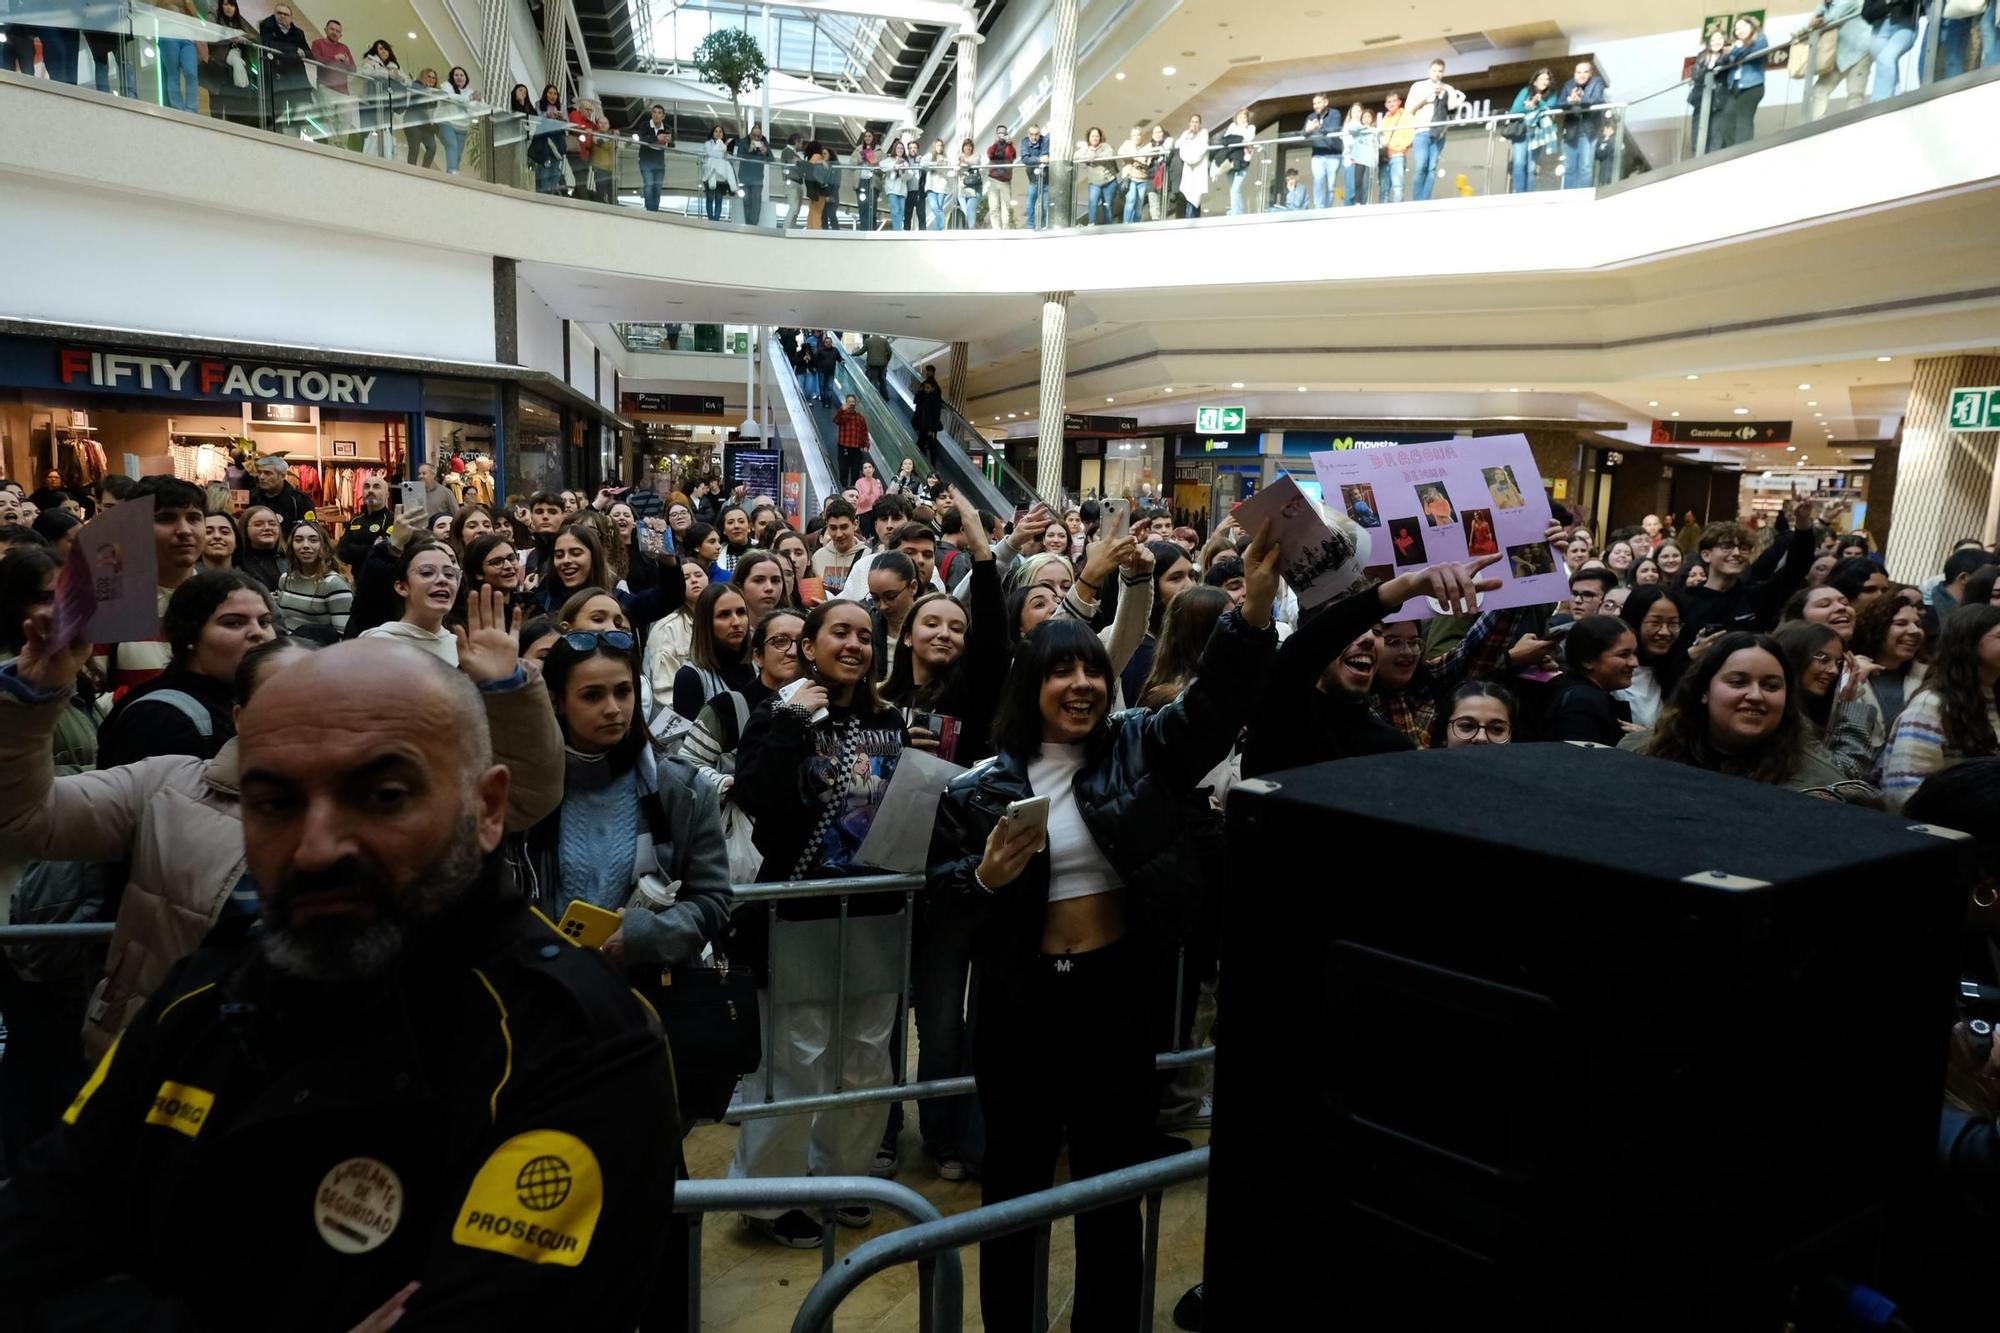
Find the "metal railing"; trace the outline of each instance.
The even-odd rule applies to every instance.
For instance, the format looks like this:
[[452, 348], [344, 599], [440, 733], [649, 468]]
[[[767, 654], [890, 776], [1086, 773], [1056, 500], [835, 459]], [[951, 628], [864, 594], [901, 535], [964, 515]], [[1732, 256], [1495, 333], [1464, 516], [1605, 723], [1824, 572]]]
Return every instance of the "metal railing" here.
[[[1065, 1183], [1049, 1189], [903, 1229], [864, 1242], [826, 1271], [806, 1296], [793, 1323], [793, 1333], [826, 1333], [840, 1303], [868, 1278], [888, 1268], [915, 1261], [920, 1265], [929, 1257], [955, 1253], [961, 1247], [1037, 1228], [1030, 1328], [1047, 1328], [1049, 1239], [1046, 1228], [1052, 1221], [1143, 1196], [1146, 1201], [1142, 1262], [1143, 1282], [1138, 1329], [1152, 1329], [1161, 1203], [1165, 1189], [1208, 1176], [1211, 1149], [1203, 1148]], [[941, 1333], [953, 1333], [955, 1325], [940, 1325]]]
[[[687, 1263], [688, 1330], [701, 1329], [702, 1218], [709, 1213], [771, 1208], [829, 1210], [842, 1204], [866, 1204], [895, 1210], [919, 1227], [947, 1220], [935, 1205], [908, 1187], [869, 1177], [815, 1177], [723, 1180], [680, 1180], [674, 1186], [674, 1212], [689, 1216]], [[962, 1327], [963, 1269], [955, 1249], [941, 1249], [918, 1256], [920, 1333], [949, 1333]], [[835, 1268], [834, 1223], [829, 1215], [822, 1218], [821, 1262], [823, 1276]]]

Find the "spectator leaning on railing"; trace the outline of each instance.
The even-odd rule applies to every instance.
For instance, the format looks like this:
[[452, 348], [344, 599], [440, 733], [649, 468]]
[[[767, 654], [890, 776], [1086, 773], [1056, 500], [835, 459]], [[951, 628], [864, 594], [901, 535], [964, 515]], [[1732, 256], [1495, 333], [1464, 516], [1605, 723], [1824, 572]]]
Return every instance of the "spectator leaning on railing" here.
[[1333, 207], [1337, 179], [1340, 175], [1343, 144], [1340, 118], [1333, 109], [1328, 94], [1316, 92], [1312, 99], [1312, 109], [1304, 124], [1304, 134], [1310, 148], [1311, 190], [1311, 208], [1324, 209]]
[[1447, 114], [1455, 112], [1465, 104], [1465, 95], [1458, 89], [1444, 82], [1445, 64], [1444, 60], [1433, 60], [1427, 77], [1412, 84], [1407, 102], [1409, 113], [1418, 128], [1410, 155], [1409, 169], [1412, 174], [1409, 193], [1414, 200], [1429, 200], [1434, 188], [1445, 130], [1438, 124], [1440, 108]]
[[290, 4], [280, 3], [259, 26], [259, 41], [266, 48], [265, 73], [271, 99], [269, 105], [274, 120], [287, 122], [310, 112], [312, 98], [312, 73], [307, 69], [312, 47], [304, 31], [293, 22], [293, 12]]
[[1405, 109], [1400, 94], [1392, 92], [1386, 96], [1384, 112], [1378, 120], [1381, 137], [1380, 200], [1385, 203], [1400, 203], [1403, 199], [1408, 155], [1415, 136], [1412, 127], [1414, 123], [1411, 113]]
[[1724, 114], [1720, 133], [1711, 137], [1711, 147], [1724, 148], [1750, 141], [1754, 136], [1756, 111], [1765, 91], [1764, 57], [1770, 44], [1756, 18], [1746, 15], [1734, 21], [1731, 46], [1718, 62], [1718, 76], [1729, 93], [1722, 103]]
[[1031, 124], [1019, 150], [1019, 160], [1027, 175], [1027, 215], [1026, 224], [1029, 229], [1039, 229], [1048, 227], [1048, 192], [1047, 143], [1038, 124]]
[[1600, 115], [1591, 110], [1606, 101], [1608, 91], [1604, 80], [1598, 76], [1591, 60], [1576, 63], [1572, 79], [1558, 91], [1556, 102], [1563, 113], [1561, 132], [1564, 147], [1563, 188], [1582, 188], [1592, 184]]
[[1539, 158], [1555, 144], [1558, 133], [1551, 110], [1554, 103], [1552, 71], [1544, 67], [1536, 72], [1527, 86], [1520, 90], [1512, 106], [1512, 114], [1523, 119], [1503, 128], [1503, 135], [1511, 139], [1510, 183], [1513, 194], [1529, 193], [1533, 190]]
[[355, 100], [349, 91], [348, 75], [357, 71], [357, 64], [351, 50], [343, 43], [344, 29], [339, 19], [328, 19], [324, 26], [324, 35], [311, 43], [311, 57], [319, 64], [317, 96], [321, 118], [325, 121], [329, 142], [336, 133], [349, 136], [345, 145], [352, 152], [357, 146], [351, 138], [355, 128]]

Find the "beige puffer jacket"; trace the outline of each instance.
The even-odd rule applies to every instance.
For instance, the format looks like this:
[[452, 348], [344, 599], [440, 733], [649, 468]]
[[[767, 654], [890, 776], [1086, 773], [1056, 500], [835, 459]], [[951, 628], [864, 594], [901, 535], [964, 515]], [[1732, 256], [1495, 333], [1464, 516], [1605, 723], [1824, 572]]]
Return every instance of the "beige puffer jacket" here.
[[[106, 965], [87, 1010], [83, 1038], [93, 1060], [103, 1054], [176, 962], [199, 948], [245, 870], [235, 739], [208, 762], [185, 756], [160, 757], [112, 769], [54, 777], [50, 736], [70, 694], [68, 690], [32, 705], [0, 690], [0, 857], [129, 863], [128, 877]], [[556, 808], [562, 798], [563, 744], [546, 688], [532, 668], [524, 686], [482, 692], [496, 760], [511, 772], [506, 827], [510, 832], [528, 829]]]

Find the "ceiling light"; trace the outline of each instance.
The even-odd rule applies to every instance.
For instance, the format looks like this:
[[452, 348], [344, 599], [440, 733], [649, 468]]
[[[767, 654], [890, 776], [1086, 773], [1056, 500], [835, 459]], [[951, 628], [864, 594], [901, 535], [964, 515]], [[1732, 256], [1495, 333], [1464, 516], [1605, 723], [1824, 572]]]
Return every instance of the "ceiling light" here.
[[1017, 419], [1018, 415], [1017, 413], [1007, 413], [1008, 419]]
[[1740, 406], [1733, 409], [1733, 413], [1737, 415], [1747, 415], [1750, 410], [1746, 407], [1740, 407]]
[[1688, 374], [1684, 378], [1689, 381], [1696, 381], [1701, 377], [1697, 374]]
[[418, 40], [418, 35], [416, 32], [412, 31], [407, 34], [409, 40]]
[[1651, 408], [1657, 408], [1661, 403], [1657, 400], [1649, 400], [1647, 406]]
[[1823, 419], [1825, 415], [1823, 412], [1815, 412], [1815, 418]]
[[1178, 72], [1175, 66], [1166, 66], [1162, 68], [1162, 75], [1166, 77], [1172, 77]]
[[1785, 449], [1789, 452], [1796, 452], [1796, 445], [1787, 445]]
[[1797, 386], [1799, 391], [1810, 391], [1812, 387], [1810, 383], [1802, 383]]
[[1165, 386], [1161, 391], [1165, 393], [1170, 393], [1174, 391], [1172, 386]]
[[1301, 385], [1297, 387], [1297, 392], [1304, 393], [1308, 391], [1307, 386]]
[[1121, 71], [1115, 74], [1115, 80], [1120, 81], [1124, 81], [1126, 77], [1125, 73]]
[[1674, 411], [1670, 413], [1671, 417], [1675, 418], [1679, 418], [1682, 414], [1678, 411]]
[[1243, 382], [1232, 382], [1231, 388], [1236, 389], [1243, 389], [1245, 386]]
[[1893, 359], [1889, 356], [1883, 355], [1885, 356], [1877, 356], [1876, 361], [1884, 363], [1889, 362]]
[[1806, 405], [1809, 407], [1818, 407], [1819, 405], [1818, 400], [1810, 400]]

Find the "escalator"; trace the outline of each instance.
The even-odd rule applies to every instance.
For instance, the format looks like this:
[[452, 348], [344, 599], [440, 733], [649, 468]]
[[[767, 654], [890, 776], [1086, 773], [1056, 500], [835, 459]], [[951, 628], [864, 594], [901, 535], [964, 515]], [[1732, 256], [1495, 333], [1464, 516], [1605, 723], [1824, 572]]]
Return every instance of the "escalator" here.
[[[939, 433], [940, 463], [948, 456], [956, 459], [956, 465], [980, 473], [986, 497], [979, 503], [1006, 518], [1012, 511], [1024, 511], [1040, 501], [1035, 486], [1006, 461], [1003, 446], [986, 438], [947, 400], [941, 404], [942, 424]], [[922, 379], [920, 370], [892, 345], [892, 358], [887, 374], [891, 397], [907, 421], [913, 413], [916, 384]], [[983, 470], [973, 463], [975, 455], [986, 460]]]
[[[839, 492], [840, 454], [834, 411], [819, 398], [808, 400], [781, 342], [774, 335], [766, 345], [773, 379], [786, 409], [808, 476], [812, 513], [818, 513], [827, 498]], [[919, 470], [925, 468], [906, 414], [900, 418], [867, 381], [863, 367], [841, 348], [833, 393], [836, 403], [851, 393], [869, 426], [869, 458], [884, 481], [896, 474], [905, 455], [915, 461]]]
[[[838, 379], [841, 393], [852, 393], [869, 424], [871, 442], [879, 455], [886, 455], [888, 470], [882, 473], [885, 478], [894, 475], [904, 457], [912, 458], [920, 474], [935, 471], [946, 482], [962, 490], [976, 506], [1007, 519], [1034, 503], [1033, 487], [1010, 489], [998, 484], [972, 458], [973, 451], [998, 459], [998, 451], [947, 406], [940, 431], [936, 456], [928, 465], [916, 443], [916, 435], [912, 423], [914, 384], [907, 361], [893, 355], [888, 377], [891, 393], [886, 399], [867, 377], [864, 362], [841, 346]], [[878, 456], [875, 462], [880, 473], [886, 458]], [[906, 383], [899, 384], [898, 369], [900, 364]], [[966, 436], [974, 442], [973, 450], [966, 449]]]
[[820, 513], [828, 497], [837, 493], [837, 459], [832, 455], [837, 443], [830, 415], [814, 404], [808, 404], [780, 341], [774, 336], [767, 341], [766, 353], [771, 367], [771, 380], [783, 405], [790, 432], [789, 441], [781, 446], [784, 470], [801, 472], [805, 477], [804, 518]]

